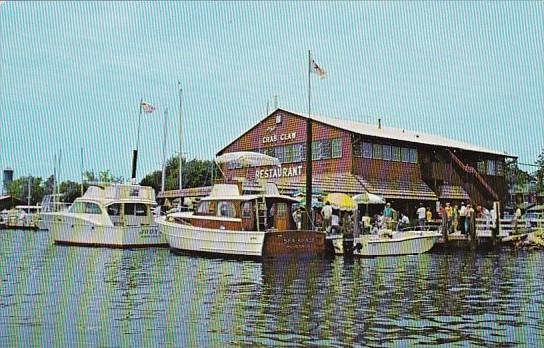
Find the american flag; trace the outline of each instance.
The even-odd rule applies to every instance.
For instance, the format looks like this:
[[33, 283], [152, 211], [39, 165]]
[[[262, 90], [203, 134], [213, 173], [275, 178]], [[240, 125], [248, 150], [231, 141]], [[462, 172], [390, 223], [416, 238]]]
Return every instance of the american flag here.
[[311, 64], [311, 71], [316, 74], [322, 79], [324, 79], [325, 78], [327, 74], [326, 71], [317, 64], [314, 59], [312, 59]]
[[153, 113], [155, 111], [155, 107], [149, 103], [145, 102], [142, 102], [141, 104], [142, 110], [143, 108], [144, 113]]

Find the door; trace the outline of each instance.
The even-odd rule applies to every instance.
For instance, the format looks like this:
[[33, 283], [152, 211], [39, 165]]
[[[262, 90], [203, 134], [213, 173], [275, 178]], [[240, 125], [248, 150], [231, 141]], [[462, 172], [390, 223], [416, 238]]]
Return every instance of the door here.
[[289, 223], [289, 214], [288, 203], [278, 202], [276, 205], [275, 223], [274, 224], [276, 229], [280, 230], [278, 231], [283, 231], [288, 229]]

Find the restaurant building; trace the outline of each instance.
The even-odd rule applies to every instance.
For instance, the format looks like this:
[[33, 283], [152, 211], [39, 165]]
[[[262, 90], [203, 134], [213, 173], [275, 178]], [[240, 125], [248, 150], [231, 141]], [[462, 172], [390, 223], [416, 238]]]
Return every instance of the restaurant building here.
[[[490, 207], [493, 201], [505, 202], [507, 194], [507, 182], [505, 178], [505, 161], [516, 158], [500, 152], [438, 136], [396, 128], [384, 127], [380, 124], [367, 124], [345, 120], [312, 115], [312, 138], [313, 189], [324, 193], [341, 192], [353, 195], [368, 192], [382, 196], [396, 208], [411, 213], [419, 203], [434, 207], [437, 202], [457, 204], [464, 202]], [[263, 167], [243, 168], [235, 163], [224, 166], [223, 171], [227, 180], [244, 179], [246, 186], [257, 185], [259, 181], [270, 181], [276, 183], [281, 192], [291, 194], [305, 189], [306, 171], [306, 122], [309, 115], [277, 109], [222, 149], [216, 155], [239, 151], [254, 151], [277, 157], [281, 163], [281, 167]]]

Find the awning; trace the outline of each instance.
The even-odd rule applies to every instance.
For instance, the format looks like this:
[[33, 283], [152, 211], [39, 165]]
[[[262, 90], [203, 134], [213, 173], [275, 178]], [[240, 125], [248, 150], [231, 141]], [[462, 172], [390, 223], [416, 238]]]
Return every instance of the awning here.
[[462, 186], [452, 185], [441, 185], [439, 188], [439, 192], [438, 196], [441, 200], [445, 199], [466, 201], [471, 200], [469, 196], [463, 188]]
[[387, 179], [381, 180], [371, 180], [365, 179], [361, 176], [357, 176], [364, 186], [369, 192], [383, 196], [387, 200], [393, 199], [416, 200], [431, 200], [436, 201], [438, 198], [428, 185], [420, 179], [411, 181], [403, 180], [391, 180]]
[[[368, 191], [356, 177], [355, 175], [348, 173], [335, 173], [333, 174], [318, 174], [313, 176], [312, 183], [312, 191], [319, 191], [325, 193], [339, 192], [353, 195]], [[270, 180], [275, 182], [281, 192], [289, 194], [293, 194], [298, 191], [305, 191], [306, 183], [305, 176], [299, 177], [285, 177]]]

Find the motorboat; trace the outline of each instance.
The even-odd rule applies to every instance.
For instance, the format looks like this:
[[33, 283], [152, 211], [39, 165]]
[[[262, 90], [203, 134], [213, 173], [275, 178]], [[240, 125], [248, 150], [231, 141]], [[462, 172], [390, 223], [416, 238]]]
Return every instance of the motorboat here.
[[292, 214], [294, 208], [300, 202], [295, 198], [279, 194], [277, 187], [271, 183], [264, 184], [261, 192], [243, 194], [242, 184], [214, 184], [209, 196], [201, 198], [195, 212], [176, 212], [156, 219], [162, 233], [166, 238], [172, 250], [188, 253], [257, 258], [324, 255], [326, 251], [326, 233], [312, 230], [298, 230]]
[[36, 223], [38, 228], [41, 230], [50, 230], [52, 220], [54, 215], [49, 213], [55, 213], [62, 212], [68, 210], [70, 205], [62, 201], [64, 194], [48, 194], [43, 197], [41, 204], [41, 209]]
[[346, 252], [353, 252], [353, 255], [368, 257], [389, 256], [419, 254], [427, 252], [431, 249], [442, 235], [436, 230], [426, 229], [408, 228], [400, 231], [383, 230], [375, 234], [367, 234], [354, 237], [351, 250], [346, 250], [346, 244], [342, 235], [330, 236], [328, 238], [332, 243], [336, 254], [343, 254]]
[[154, 188], [145, 186], [124, 184], [112, 184], [104, 187], [90, 186], [82, 197], [76, 199], [67, 211], [46, 213], [51, 217], [50, 231], [55, 244], [114, 247], [115, 248], [128, 248], [154, 246], [168, 246], [165, 238], [160, 232], [158, 227], [153, 218], [152, 207], [156, 205]]
[[3, 229], [38, 230], [38, 223], [41, 206], [37, 205], [19, 205], [9, 210], [3, 210], [0, 214], [0, 228]]

